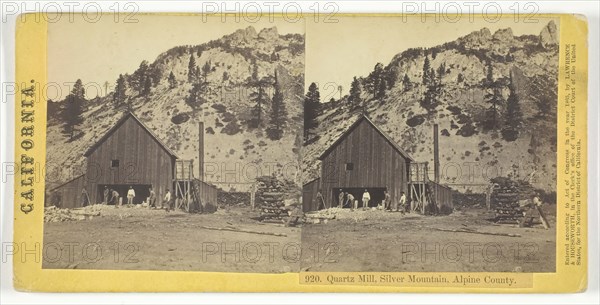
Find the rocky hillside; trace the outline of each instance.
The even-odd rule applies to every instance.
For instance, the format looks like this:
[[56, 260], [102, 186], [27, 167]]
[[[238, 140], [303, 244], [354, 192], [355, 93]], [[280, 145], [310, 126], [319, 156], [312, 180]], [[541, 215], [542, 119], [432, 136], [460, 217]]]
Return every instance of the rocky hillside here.
[[[464, 191], [476, 191], [476, 184], [484, 184], [495, 176], [509, 176], [521, 178], [531, 177], [533, 185], [548, 190], [554, 190], [556, 182], [556, 112], [558, 61], [558, 26], [552, 21], [538, 35], [514, 36], [510, 28], [492, 33], [486, 28], [442, 45], [427, 49], [410, 49], [396, 55], [384, 69], [388, 76], [388, 87], [383, 95], [377, 98], [366, 90], [368, 75], [358, 78], [363, 88], [361, 96], [367, 115], [405, 149], [416, 161], [433, 163], [433, 145], [432, 132], [434, 123], [439, 123], [441, 176], [442, 183], [454, 184], [456, 189]], [[350, 106], [349, 95], [322, 105], [318, 128], [315, 133], [320, 135], [307, 143], [303, 150], [303, 182], [319, 176], [319, 161], [315, 158], [335, 141], [358, 116], [362, 110]], [[485, 98], [490, 88], [485, 86], [489, 62], [493, 68], [493, 79], [504, 84], [500, 90], [503, 101], [498, 108], [500, 125], [506, 124], [503, 117], [510, 91], [508, 84], [512, 80], [522, 115], [522, 123], [517, 140], [505, 140], [499, 128], [494, 130], [484, 128], [485, 114], [490, 105]], [[423, 68], [426, 56], [434, 71], [442, 70], [438, 94], [439, 105], [432, 111], [420, 106], [428, 88], [423, 83]], [[545, 111], [540, 111], [539, 103], [550, 105]]]
[[[64, 101], [48, 102], [47, 162], [58, 178], [48, 186], [55, 185], [83, 172], [84, 157], [83, 153], [117, 121], [129, 107], [148, 126], [182, 159], [194, 159], [198, 165], [198, 122], [204, 122], [205, 131], [205, 161], [217, 166], [218, 170], [211, 174], [207, 171], [207, 180], [215, 182], [249, 182], [255, 175], [268, 174], [271, 169], [280, 175], [283, 168], [290, 164], [298, 164], [301, 141], [302, 115], [302, 99], [304, 88], [304, 36], [299, 34], [279, 35], [276, 28], [264, 29], [257, 33], [253, 27], [248, 27], [216, 40], [200, 45], [175, 47], [159, 55], [155, 61], [147, 65], [146, 73], [152, 76], [148, 91], [143, 94], [134, 89], [136, 71], [122, 71], [128, 84], [125, 94], [125, 101], [121, 104], [113, 102], [113, 91], [104, 97], [85, 102], [82, 124], [78, 126], [73, 139], [62, 133], [61, 111], [65, 105]], [[272, 140], [267, 137], [264, 127], [254, 128], [247, 123], [252, 119], [251, 107], [255, 105], [251, 100], [251, 94], [257, 90], [250, 84], [253, 73], [256, 78], [269, 77], [272, 81], [276, 73], [282, 90], [288, 114], [288, 123], [281, 140]], [[193, 54], [198, 72], [205, 85], [201, 91], [199, 100], [193, 103], [188, 100], [194, 84], [189, 79], [189, 61]], [[228, 171], [236, 167], [239, 174], [236, 178], [230, 174], [226, 180], [219, 170], [226, 165]], [[241, 185], [216, 184], [225, 189], [240, 189]], [[274, 90], [271, 84], [264, 87], [267, 95], [272, 98]], [[267, 102], [264, 115], [265, 121], [269, 120], [270, 106]], [[252, 165], [245, 176], [241, 174], [248, 163]], [[263, 172], [256, 173], [257, 165]]]

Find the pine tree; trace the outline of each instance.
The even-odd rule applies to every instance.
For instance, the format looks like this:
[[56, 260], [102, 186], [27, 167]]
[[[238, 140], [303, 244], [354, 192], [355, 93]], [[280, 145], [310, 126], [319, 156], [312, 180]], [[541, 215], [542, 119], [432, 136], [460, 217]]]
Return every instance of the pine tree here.
[[68, 135], [70, 140], [72, 140], [76, 129], [79, 124], [83, 123], [83, 118], [82, 116], [84, 104], [86, 102], [85, 95], [85, 90], [80, 79], [78, 79], [75, 83], [73, 88], [70, 94], [66, 96], [65, 105], [61, 117], [64, 123], [63, 128], [63, 134]]
[[441, 83], [441, 80], [446, 73], [446, 65], [447, 64], [443, 63], [438, 67], [437, 72], [438, 79], [440, 80]]
[[197, 78], [197, 70], [195, 58], [193, 54], [191, 54], [188, 65], [188, 81], [191, 82], [195, 82]]
[[406, 73], [405, 74], [402, 81], [403, 91], [406, 92], [412, 89], [413, 87], [413, 85], [410, 79]]
[[190, 89], [188, 97], [186, 99], [186, 103], [191, 107], [195, 109], [198, 109], [205, 101], [203, 97], [203, 96], [205, 89], [205, 83], [196, 82], [192, 84], [192, 88]]
[[142, 93], [143, 96], [148, 96], [150, 93], [152, 86], [152, 78], [148, 76], [145, 79], [145, 81]]
[[384, 74], [384, 78], [387, 85], [387, 89], [391, 89], [395, 85], [397, 77], [397, 75], [389, 66], [385, 68]]
[[110, 85], [108, 81], [105, 81], [104, 84], [104, 96], [108, 95], [109, 91], [109, 87]]
[[553, 85], [553, 81], [551, 81], [547, 78], [541, 77], [534, 77], [531, 82], [529, 87], [531, 91], [531, 96], [534, 101], [538, 111], [537, 117], [542, 118], [547, 118], [548, 116], [552, 116], [555, 112], [552, 106], [556, 103], [557, 97], [557, 92], [556, 85]]
[[505, 120], [505, 125], [502, 131], [502, 135], [505, 141], [515, 141], [519, 136], [519, 132], [522, 126], [522, 113], [520, 107], [519, 99], [517, 95], [512, 74], [510, 78], [509, 89], [509, 95], [507, 99], [506, 111], [504, 116]]
[[362, 105], [362, 99], [361, 97], [362, 91], [360, 83], [356, 76], [355, 78], [354, 76], [352, 83], [351, 82], [350, 94], [348, 99], [350, 103], [351, 107], [351, 109], [357, 109], [361, 107]]
[[492, 63], [490, 59], [487, 59], [486, 62], [486, 81], [485, 79], [486, 85], [490, 85], [494, 82], [493, 71], [493, 67]]
[[85, 99], [85, 89], [82, 83], [81, 79], [77, 79], [70, 94], [71, 94], [83, 100]]
[[162, 78], [162, 70], [158, 67], [155, 65], [153, 64], [149, 66], [148, 70], [147, 77], [151, 78], [152, 82], [152, 87], [156, 87], [160, 82]]
[[115, 90], [113, 94], [113, 101], [115, 105], [115, 107], [120, 107], [126, 102], [127, 98], [127, 82], [125, 78], [122, 74], [120, 74], [118, 79], [117, 80]]
[[287, 112], [284, 100], [284, 97], [278, 77], [277, 73], [275, 70], [274, 91], [275, 89], [272, 99], [271, 115], [269, 125], [267, 132], [268, 137], [272, 140], [279, 140], [283, 137], [284, 131], [287, 124]]
[[318, 87], [315, 83], [311, 83], [306, 94], [304, 101], [304, 141], [307, 142], [311, 138], [311, 134], [318, 126], [317, 116], [318, 116], [320, 105], [320, 95]]
[[502, 85], [499, 81], [495, 81], [493, 75], [493, 67], [489, 59], [486, 63], [486, 68], [487, 70], [485, 83], [486, 93], [484, 96], [484, 100], [489, 104], [489, 108], [486, 111], [484, 128], [488, 130], [497, 130], [499, 127], [500, 116], [499, 114], [500, 108], [504, 102], [504, 99], [502, 95]]
[[206, 83], [208, 83], [208, 76], [211, 71], [212, 71], [211, 63], [212, 62], [208, 61], [203, 65], [202, 70], [203, 81]]
[[384, 77], [384, 68], [382, 63], [377, 63], [372, 71], [367, 78], [365, 84], [365, 89], [368, 93], [372, 94], [374, 98], [377, 98], [378, 92], [380, 88], [380, 83]]
[[424, 61], [423, 70], [422, 80], [425, 87], [425, 91], [423, 99], [420, 101], [420, 105], [429, 112], [433, 112], [439, 104], [438, 100], [440, 92], [440, 82], [436, 79], [436, 75], [435, 71], [431, 66], [430, 59], [426, 56]]
[[424, 62], [423, 68], [422, 81], [423, 85], [427, 86], [431, 83], [431, 79], [430, 75], [431, 67], [430, 62], [428, 57], [426, 55]]
[[258, 128], [262, 126], [264, 122], [263, 117], [264, 112], [266, 107], [269, 102], [269, 98], [266, 92], [265, 88], [267, 85], [266, 79], [265, 81], [258, 81], [256, 84], [256, 90], [250, 94], [250, 100], [255, 104], [251, 110], [252, 119], [248, 121], [251, 128]]
[[421, 106], [429, 112], [433, 112], [439, 105], [440, 85], [436, 78], [435, 72], [432, 67], [427, 74], [428, 79], [426, 85], [426, 90], [423, 98], [420, 103]]
[[378, 84], [378, 88], [376, 94], [376, 98], [381, 100], [384, 98], [388, 85], [387, 87], [387, 82], [385, 78], [381, 78]]
[[255, 81], [259, 79], [258, 72], [258, 66], [255, 61], [253, 61], [251, 77], [250, 79], [251, 81]]
[[149, 73], [148, 68], [149, 70], [148, 62], [144, 59], [140, 64], [137, 70], [132, 74], [130, 82], [131, 87], [140, 94], [143, 94], [145, 90], [146, 82], [146, 77], [147, 79]]
[[173, 89], [174, 88], [177, 86], [177, 81], [175, 77], [175, 76], [172, 71], [171, 71], [168, 78], [169, 86], [169, 88]]
[[268, 77], [259, 78], [257, 65], [255, 64], [252, 68], [252, 73], [251, 77], [247, 81], [247, 85], [253, 88], [255, 90], [249, 95], [250, 99], [254, 104], [251, 110], [252, 118], [248, 122], [248, 126], [251, 128], [258, 128], [264, 125], [264, 120], [263, 115], [268, 104], [270, 100], [266, 91], [266, 88], [272, 84], [272, 78], [267, 76]]

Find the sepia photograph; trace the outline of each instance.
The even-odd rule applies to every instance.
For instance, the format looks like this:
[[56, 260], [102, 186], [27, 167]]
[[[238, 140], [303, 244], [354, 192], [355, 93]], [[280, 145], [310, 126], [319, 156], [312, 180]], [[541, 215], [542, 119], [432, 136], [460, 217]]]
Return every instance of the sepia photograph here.
[[559, 19], [539, 18], [533, 23], [518, 23], [509, 17], [492, 23], [479, 18], [451, 23], [416, 17], [398, 18], [379, 16], [367, 18], [345, 17], [332, 24], [306, 22], [307, 47], [304, 113], [304, 144], [302, 152], [303, 209], [306, 223], [302, 230], [302, 244], [315, 250], [302, 257], [302, 271], [355, 272], [554, 272], [556, 267], [557, 104], [559, 48]]
[[373, 2], [364, 1], [186, 2], [136, 1], [23, 3], [11, 1], [2, 4], [2, 91], [2, 158], [5, 201], [2, 225], [2, 280], [20, 301], [52, 302], [51, 291], [63, 294], [109, 292], [103, 299], [139, 303], [139, 294], [152, 293], [149, 302], [169, 303], [173, 293], [192, 293], [180, 302], [196, 302], [199, 292], [205, 302], [230, 302], [223, 295], [231, 292], [238, 301], [266, 303], [270, 293], [305, 294], [307, 302], [378, 302], [378, 296], [406, 293], [418, 302], [451, 301], [447, 295], [475, 294], [509, 302], [518, 294], [528, 294], [543, 303], [556, 302], [556, 293], [582, 303], [597, 283], [597, 239], [597, 207], [596, 168], [594, 117], [599, 87], [591, 84], [597, 73], [598, 34], [597, 9], [583, 2], [569, 7], [543, 2]]
[[60, 21], [48, 25], [48, 81], [55, 86], [48, 92], [46, 145], [47, 157], [43, 269], [173, 270], [273, 273], [299, 270], [299, 260], [293, 251], [300, 248], [300, 229], [301, 197], [300, 152], [302, 140], [305, 57], [304, 22], [292, 23], [277, 19], [251, 23], [204, 16], [139, 15], [136, 23], [116, 23], [106, 18], [97, 23]]

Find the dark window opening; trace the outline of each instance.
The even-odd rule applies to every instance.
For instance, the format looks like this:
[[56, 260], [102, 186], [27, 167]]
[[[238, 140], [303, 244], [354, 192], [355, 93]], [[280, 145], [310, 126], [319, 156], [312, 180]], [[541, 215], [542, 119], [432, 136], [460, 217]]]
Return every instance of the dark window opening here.
[[348, 172], [349, 171], [353, 170], [354, 166], [353, 167], [353, 163], [346, 163], [345, 168]]
[[114, 167], [119, 167], [119, 160], [112, 160], [111, 163], [111, 167], [116, 168]]

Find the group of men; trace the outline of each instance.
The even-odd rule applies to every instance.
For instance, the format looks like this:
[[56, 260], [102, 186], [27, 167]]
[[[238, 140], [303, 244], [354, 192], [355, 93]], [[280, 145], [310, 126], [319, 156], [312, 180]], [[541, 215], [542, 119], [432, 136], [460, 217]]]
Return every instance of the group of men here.
[[[378, 208], [383, 209], [389, 211], [398, 211], [404, 214], [406, 210], [406, 204], [407, 202], [405, 193], [401, 191], [401, 195], [399, 201], [393, 201], [388, 191], [386, 189], [384, 192], [384, 197], [381, 203], [378, 203]], [[357, 210], [359, 207], [359, 200], [351, 193], [345, 191], [341, 188], [338, 197], [338, 207], [340, 208], [349, 207], [353, 210]], [[361, 202], [362, 204], [362, 209], [364, 210], [369, 208], [369, 203], [371, 200], [371, 195], [366, 188], [362, 194]], [[323, 201], [322, 196], [319, 190], [318, 196], [321, 195], [319, 199]]]
[[[171, 194], [169, 189], [166, 190], [166, 193], [160, 205], [161, 206], [157, 206], [157, 197], [154, 190], [151, 186], [149, 189], [148, 204], [148, 208], [159, 209], [164, 209], [168, 212], [173, 209], [172, 205], [173, 201], [172, 202]], [[109, 187], [105, 186], [103, 196], [103, 204], [113, 204], [117, 207], [121, 207], [122, 203], [120, 195], [116, 190], [108, 188]], [[131, 185], [127, 192], [127, 197], [126, 195], [128, 205], [133, 205], [134, 199], [136, 195], [135, 191]]]

